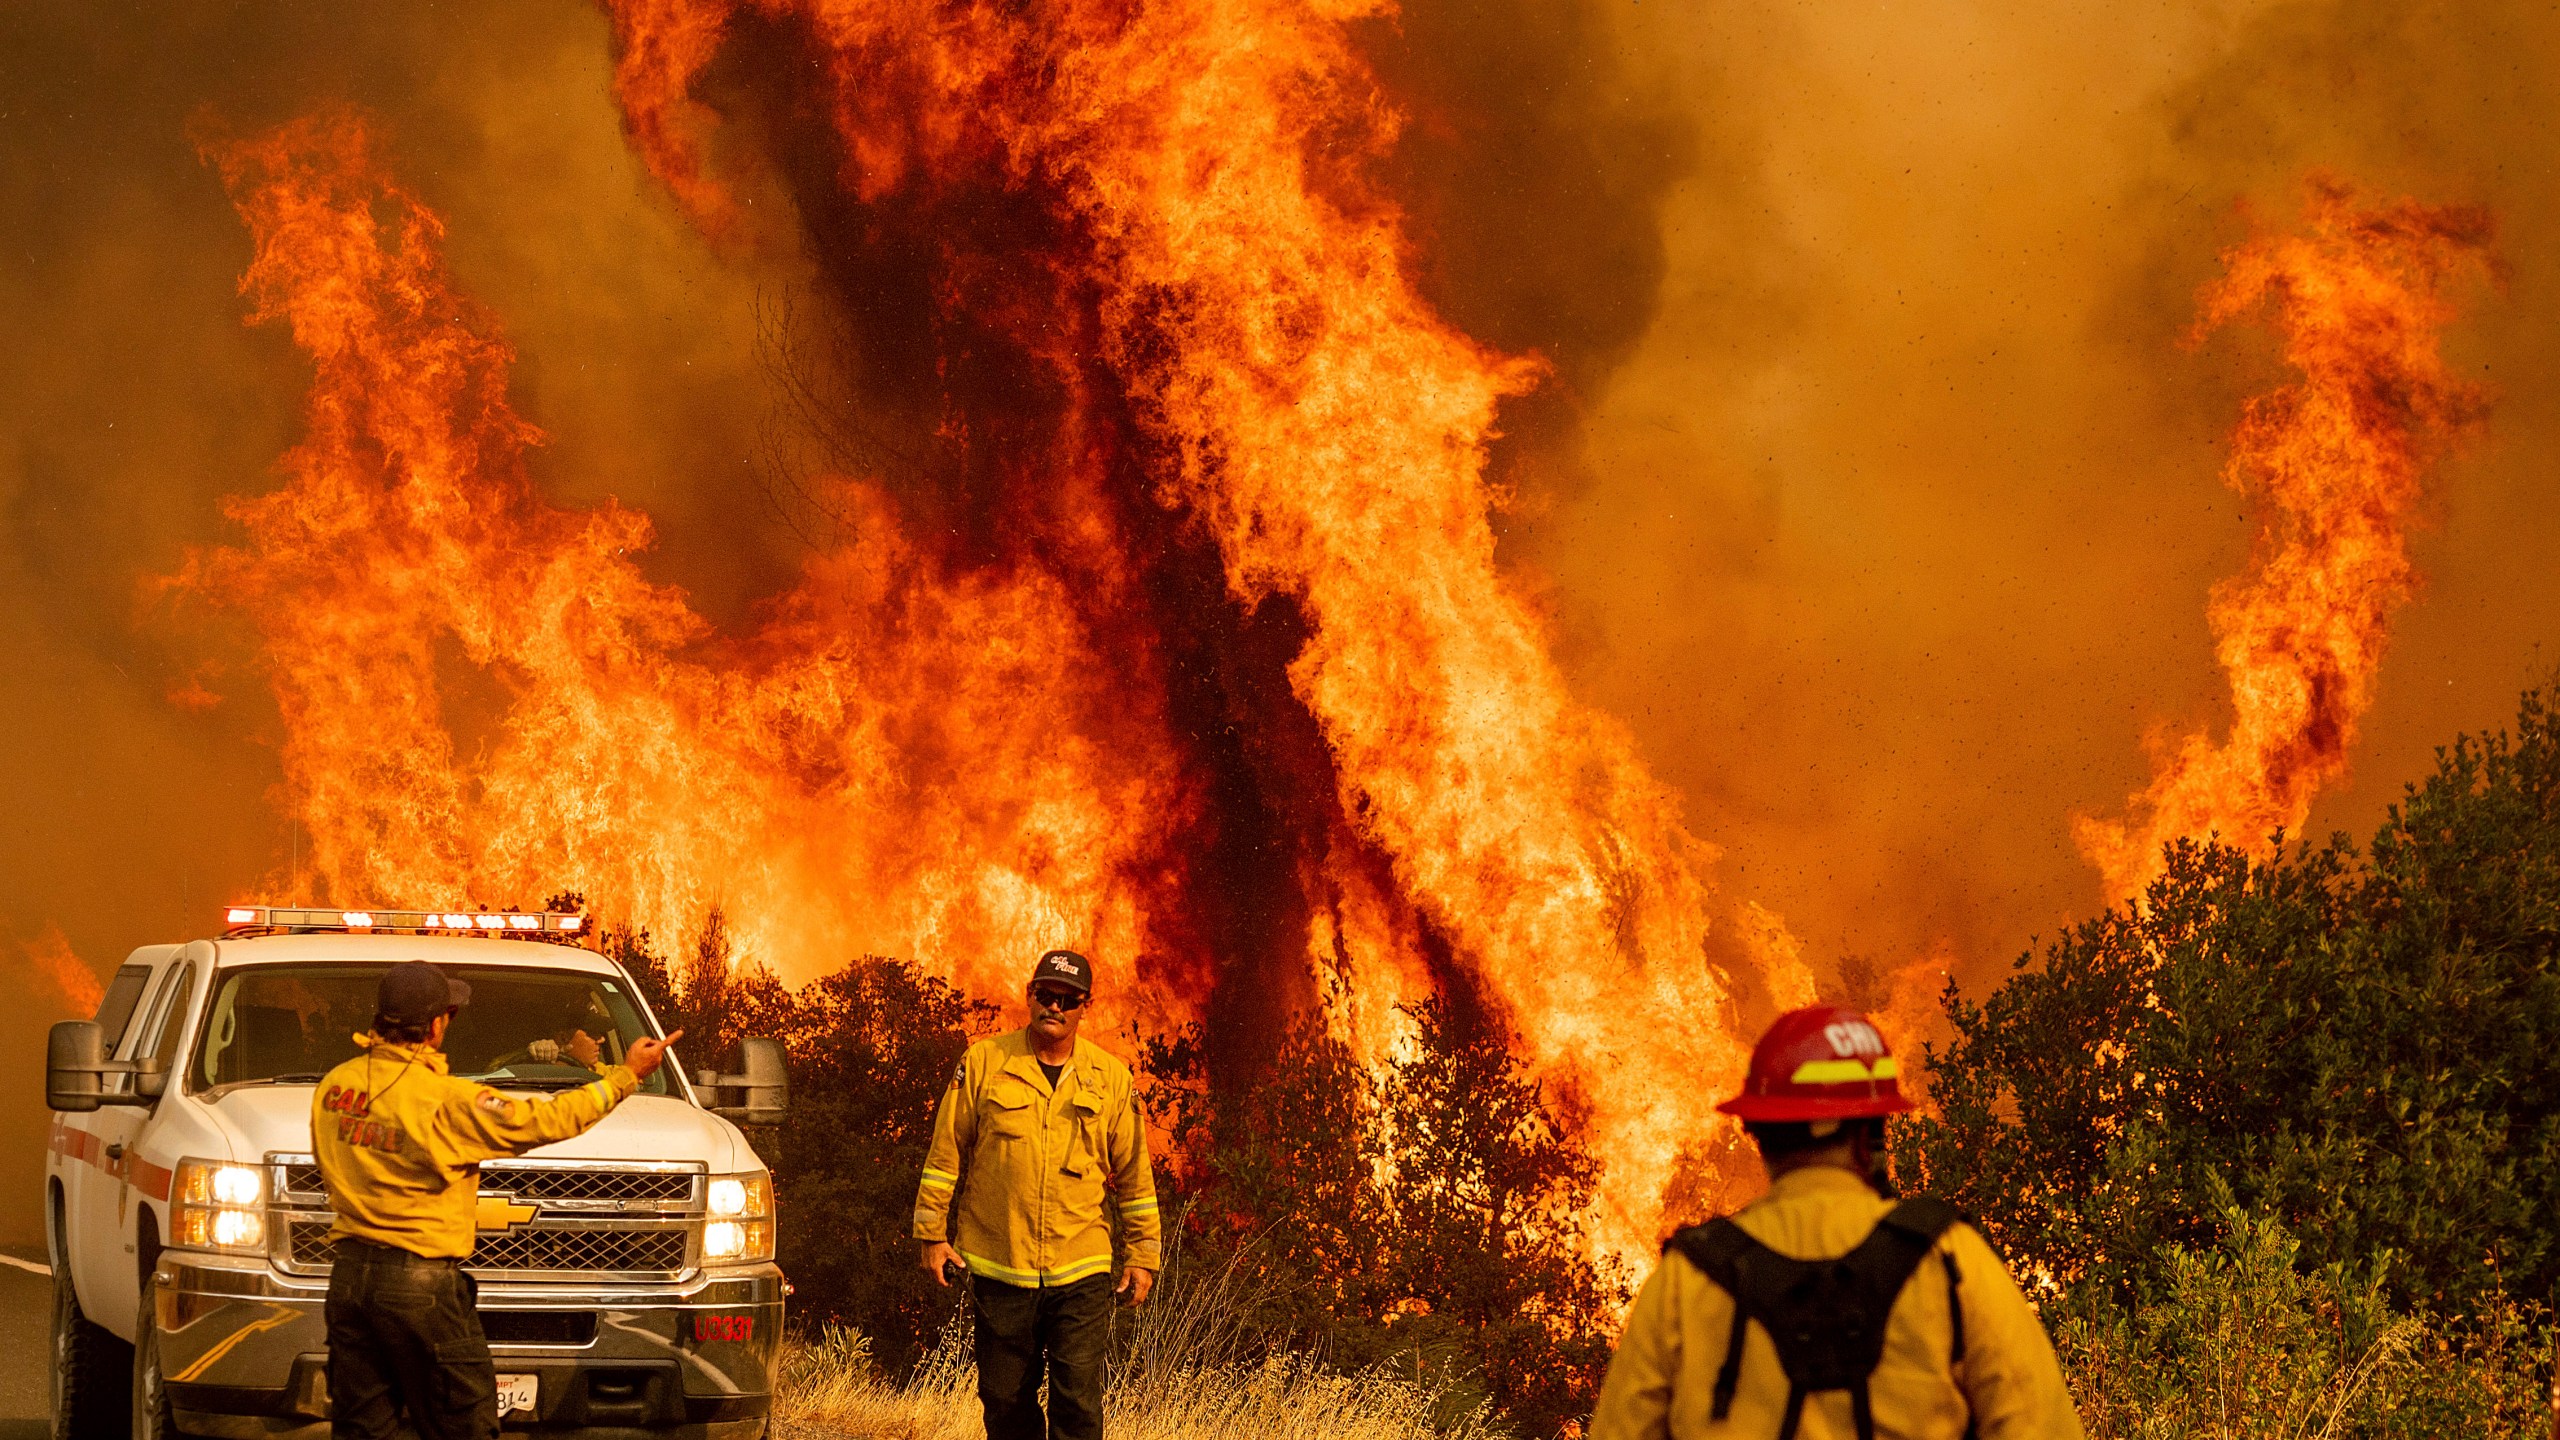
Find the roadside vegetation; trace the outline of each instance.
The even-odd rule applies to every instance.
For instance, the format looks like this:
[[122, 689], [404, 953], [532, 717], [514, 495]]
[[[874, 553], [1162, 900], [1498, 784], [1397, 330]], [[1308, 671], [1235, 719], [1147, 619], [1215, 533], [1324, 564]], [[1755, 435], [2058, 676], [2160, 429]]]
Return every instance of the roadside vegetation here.
[[2512, 731], [2457, 739], [2361, 848], [2342, 835], [2254, 860], [2219, 844], [2179, 844], [2139, 906], [2114, 908], [2053, 940], [1980, 1005], [1947, 995], [1954, 1040], [1929, 1058], [1934, 1117], [1903, 1129], [1895, 1160], [1903, 1184], [1950, 1198], [2045, 1295], [2095, 1435], [2546, 1435], [2560, 1215], [2560, 724], [2545, 693], [2528, 692]]
[[[2016, 975], [1978, 1003], [1947, 995], [1952, 1040], [1927, 1057], [1934, 1118], [1903, 1127], [1893, 1163], [1902, 1189], [1944, 1195], [1973, 1217], [2037, 1295], [2096, 1440], [2234, 1440], [2552, 1434], [2553, 1300], [2560, 1278], [2560, 908], [2560, 721], [2535, 691], [2511, 731], [2457, 740], [2368, 843], [2284, 844], [2262, 861], [2214, 843], [2184, 844], [2140, 904], [2114, 908], [2019, 958]], [[1150, 1103], [1176, 1143], [1160, 1164], [1174, 1249], [1158, 1303], [1115, 1320], [1114, 1434], [1266, 1440], [1568, 1435], [1588, 1410], [1631, 1276], [1602, 1273], [1579, 1257], [1592, 1168], [1483, 1016], [1437, 1005], [1417, 1011], [1415, 1052], [1375, 1078], [1314, 1029], [1283, 1037], [1239, 1084], [1196, 1034], [1164, 1038], [1142, 1057]], [[794, 993], [758, 974], [730, 975], [718, 917], [674, 960], [628, 931], [607, 935], [665, 1014], [721, 1054], [738, 1034], [779, 1034], [794, 1057], [794, 1120], [758, 1144], [775, 1163], [798, 1332], [782, 1425], [790, 1435], [967, 1440], [978, 1428], [959, 1299], [915, 1270], [905, 1222], [935, 1103], [960, 1049], [998, 1017], [898, 961], [867, 956]]]

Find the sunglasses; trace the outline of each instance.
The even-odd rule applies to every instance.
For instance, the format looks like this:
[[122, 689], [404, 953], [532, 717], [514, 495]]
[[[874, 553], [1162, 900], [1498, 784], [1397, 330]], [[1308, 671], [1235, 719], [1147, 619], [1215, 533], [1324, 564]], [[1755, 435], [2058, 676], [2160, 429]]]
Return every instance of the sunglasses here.
[[1035, 1005], [1063, 1012], [1079, 1009], [1086, 1004], [1088, 997], [1085, 993], [1046, 987], [1031, 990], [1031, 997]]

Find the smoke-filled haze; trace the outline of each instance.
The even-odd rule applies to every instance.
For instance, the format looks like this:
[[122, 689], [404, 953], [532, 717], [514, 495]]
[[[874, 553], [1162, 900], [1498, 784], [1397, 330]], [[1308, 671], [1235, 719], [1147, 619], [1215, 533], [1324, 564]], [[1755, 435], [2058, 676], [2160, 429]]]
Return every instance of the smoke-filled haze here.
[[[2556, 192], [2540, 118], [2560, 103], [2560, 25], [2485, 5], [2412, 10], [2383, 20], [2337, 5], [1912, 9], [1513, 2], [1421, 5], [1359, 34], [1410, 120], [1387, 179], [1408, 210], [1423, 292], [1466, 332], [1552, 363], [1544, 389], [1504, 411], [1505, 556], [1535, 588], [1579, 695], [1621, 718], [1721, 859], [1716, 883], [1783, 916], [1820, 973], [1851, 954], [1894, 965], [1933, 953], [1988, 979], [2035, 934], [2096, 905], [2098, 879], [2070, 841], [2074, 813], [2115, 814], [2151, 774], [2141, 738], [2220, 721], [2205, 591], [2244, 562], [2250, 526], [2219, 470], [2241, 399], [2279, 379], [2271, 342], [2246, 326], [2179, 349], [2217, 250], [2247, 233], [2237, 202], [2290, 224], [2303, 172], [2324, 166], [2379, 194], [2488, 205], [2499, 219], [2505, 289], [2471, 294], [2449, 352], [2497, 395], [2485, 441], [2437, 474], [2416, 602], [2402, 613], [2349, 780], [2313, 811], [2312, 828], [2365, 827], [2454, 730], [2502, 723], [2560, 614], [2546, 567], [2560, 524], [2540, 455], [2552, 448]], [[16, 335], [0, 359], [0, 630], [14, 659], [0, 721], [10, 807], [0, 849], [0, 977], [28, 999], [1, 1022], [0, 1235], [33, 1233], [42, 1024], [68, 1013], [54, 932], [97, 974], [133, 945], [204, 934], [214, 909], [291, 870], [302, 840], [281, 817], [274, 709], [237, 639], [154, 598], [187, 546], [232, 541], [221, 497], [262, 492], [299, 431], [310, 370], [279, 329], [241, 325], [249, 238], [195, 144], [347, 101], [380, 117], [392, 168], [446, 223], [448, 265], [515, 343], [514, 405], [550, 437], [529, 462], [538, 486], [566, 507], [617, 497], [657, 525], [645, 569], [725, 626], [795, 579], [809, 517], [767, 499], [795, 417], [757, 345], [813, 274], [792, 227], [751, 221], [718, 250], [682, 219], [621, 136], [604, 17], [581, 6], [512, 3], [363, 18], [320, 6], [16, 7], [0, 32], [0, 305]]]

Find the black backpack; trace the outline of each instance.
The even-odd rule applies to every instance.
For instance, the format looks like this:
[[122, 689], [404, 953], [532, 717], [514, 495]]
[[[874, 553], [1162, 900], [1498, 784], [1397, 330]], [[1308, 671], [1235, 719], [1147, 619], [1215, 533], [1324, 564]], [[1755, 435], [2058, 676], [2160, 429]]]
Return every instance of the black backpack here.
[[[1806, 1396], [1817, 1391], [1848, 1390], [1858, 1440], [1875, 1440], [1868, 1382], [1882, 1355], [1889, 1316], [1902, 1288], [1945, 1230], [1960, 1217], [1938, 1200], [1905, 1199], [1886, 1214], [1860, 1245], [1837, 1260], [1797, 1261], [1764, 1246], [1728, 1218], [1677, 1231], [1664, 1248], [1680, 1252], [1733, 1298], [1736, 1309], [1725, 1357], [1714, 1386], [1712, 1419], [1726, 1419], [1737, 1387], [1748, 1325], [1756, 1321], [1771, 1337], [1791, 1387], [1777, 1440], [1795, 1440]], [[1943, 1255], [1953, 1330], [1950, 1365], [1966, 1353], [1959, 1273], [1953, 1255]]]

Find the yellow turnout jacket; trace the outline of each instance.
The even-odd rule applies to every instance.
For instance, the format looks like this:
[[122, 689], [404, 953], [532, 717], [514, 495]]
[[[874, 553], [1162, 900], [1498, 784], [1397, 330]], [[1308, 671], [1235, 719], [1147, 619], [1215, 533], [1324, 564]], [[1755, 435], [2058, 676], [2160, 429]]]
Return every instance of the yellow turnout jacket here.
[[332, 1232], [434, 1258], [465, 1258], [476, 1245], [479, 1162], [568, 1138], [591, 1127], [638, 1087], [638, 1080], [627, 1066], [611, 1066], [592, 1083], [542, 1099], [514, 1096], [449, 1075], [447, 1056], [433, 1047], [390, 1042], [368, 1035], [356, 1039], [368, 1051], [332, 1069], [314, 1093], [312, 1116], [314, 1149], [336, 1217]]
[[[2078, 1440], [2084, 1434], [2050, 1343], [2032, 1307], [1996, 1255], [1969, 1225], [1954, 1224], [1903, 1287], [1889, 1317], [1884, 1354], [1869, 1383], [1878, 1440], [1961, 1440], [1970, 1420], [1983, 1440]], [[1773, 1342], [1757, 1323], [1748, 1329], [1736, 1398], [1724, 1422], [1711, 1420], [1713, 1385], [1726, 1353], [1735, 1308], [1730, 1295], [1676, 1251], [1666, 1254], [1639, 1294], [1608, 1372], [1589, 1433], [1591, 1440], [1762, 1440], [1777, 1435], [1790, 1388]], [[1834, 1259], [1855, 1249], [1893, 1205], [1847, 1170], [1815, 1165], [1779, 1177], [1768, 1194], [1732, 1217], [1753, 1239], [1794, 1260]], [[1802, 1440], [1842, 1440], [1855, 1434], [1847, 1391], [1808, 1396], [1798, 1433]], [[1961, 1281], [1966, 1358], [1950, 1367], [1953, 1336], [1943, 1254], [1953, 1254]]]
[[1054, 1088], [1042, 1072], [1026, 1030], [979, 1040], [961, 1058], [940, 1105], [917, 1196], [912, 1234], [919, 1242], [952, 1242], [973, 1275], [1023, 1287], [1059, 1286], [1111, 1270], [1113, 1229], [1105, 1209], [1114, 1210], [1130, 1267], [1160, 1269], [1160, 1224], [1146, 1136], [1127, 1065], [1080, 1037]]

